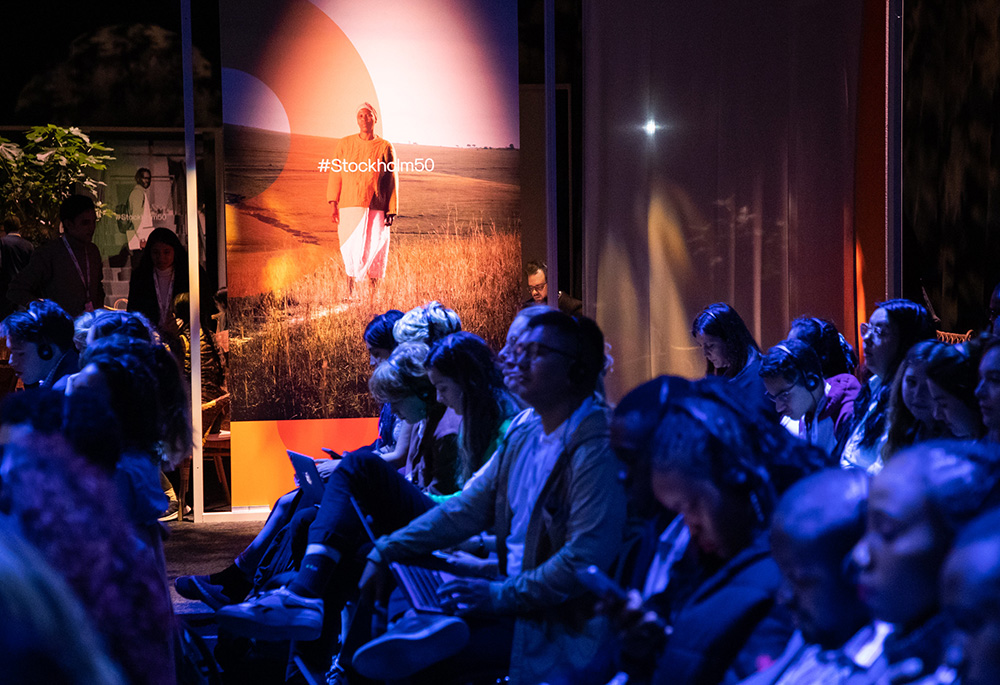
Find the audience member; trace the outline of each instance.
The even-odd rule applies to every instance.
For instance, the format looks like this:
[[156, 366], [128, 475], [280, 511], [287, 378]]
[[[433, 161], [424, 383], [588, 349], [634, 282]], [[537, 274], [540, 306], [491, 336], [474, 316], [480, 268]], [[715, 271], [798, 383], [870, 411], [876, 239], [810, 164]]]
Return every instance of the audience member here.
[[857, 595], [855, 575], [851, 572], [850, 555], [865, 529], [868, 476], [862, 471], [837, 469], [824, 471], [807, 477], [789, 489], [780, 502], [773, 519], [771, 533], [772, 554], [784, 578], [778, 599], [791, 611], [797, 630], [776, 663], [743, 681], [743, 685], [798, 685], [841, 682], [854, 673], [862, 672], [872, 665], [861, 647], [871, 644], [876, 635], [866, 608]]
[[1000, 681], [1000, 509], [994, 509], [978, 517], [963, 529], [945, 563], [941, 581], [941, 600], [946, 615], [950, 620], [952, 635], [951, 642], [957, 650], [955, 662], [948, 665], [957, 667], [959, 682], [963, 685], [994, 685]]
[[[532, 260], [527, 263], [525, 271], [530, 298], [522, 303], [522, 308], [538, 305], [548, 305], [547, 272], [547, 266], [544, 261]], [[583, 303], [559, 290], [557, 298], [557, 309], [571, 316], [581, 316], [583, 312]]]
[[413, 342], [420, 342], [430, 345], [447, 335], [461, 330], [461, 321], [457, 314], [452, 310], [445, 307], [435, 300], [424, 305], [416, 307], [405, 313], [393, 326], [393, 336], [396, 343]]
[[697, 343], [701, 348], [707, 363], [706, 376], [720, 376], [732, 382], [744, 396], [746, 400], [760, 405], [768, 415], [777, 422], [778, 418], [773, 405], [765, 399], [766, 390], [760, 376], [761, 353], [757, 343], [736, 310], [724, 303], [715, 303], [705, 308], [695, 317], [691, 332]]
[[[275, 639], [313, 640], [322, 633], [325, 615], [336, 615], [336, 610], [325, 612], [324, 599], [328, 585], [338, 572], [344, 577], [332, 590], [341, 592], [357, 583], [359, 570], [350, 568], [365, 536], [351, 499], [373, 518], [373, 526], [381, 533], [396, 530], [435, 505], [430, 495], [450, 495], [459, 489], [463, 469], [460, 463], [457, 432], [460, 419], [455, 412], [435, 401], [435, 391], [423, 366], [429, 348], [421, 343], [401, 343], [385, 363], [377, 366], [369, 382], [374, 398], [389, 403], [396, 414], [420, 433], [412, 438], [411, 449], [406, 458], [406, 479], [378, 455], [356, 452], [346, 456], [329, 476], [318, 512], [309, 527], [308, 544], [298, 572], [288, 585], [234, 606], [223, 607], [218, 614], [220, 622], [238, 634]], [[342, 604], [347, 597], [325, 598]]]
[[860, 325], [866, 366], [872, 375], [855, 400], [852, 431], [840, 455], [842, 466], [862, 468], [876, 474], [882, 467], [881, 451], [887, 435], [886, 417], [891, 389], [897, 369], [911, 347], [918, 342], [934, 337], [933, 321], [924, 307], [905, 299], [893, 299], [878, 304], [868, 323]]
[[62, 577], [54, 571], [36, 550], [23, 540], [12, 524], [0, 517], [0, 670], [7, 685], [35, 685], [39, 683], [59, 683], [67, 685], [125, 685], [126, 681], [113, 661], [109, 658], [101, 636], [95, 631], [82, 606]]
[[[666, 392], [652, 445], [652, 488], [657, 499], [667, 509], [681, 515], [691, 538], [683, 557], [672, 565], [665, 591], [642, 604], [638, 593], [631, 593], [628, 608], [618, 619], [625, 628], [622, 649], [624, 671], [639, 681], [709, 683], [745, 678], [782, 653], [793, 631], [788, 614], [775, 603], [781, 576], [771, 557], [768, 532], [777, 495], [802, 476], [818, 468], [825, 461], [818, 450], [795, 439], [778, 426], [762, 420], [760, 413], [742, 403], [731, 387], [708, 378], [693, 385], [690, 392]], [[669, 636], [662, 625], [670, 625]]]
[[[302, 503], [302, 492], [297, 488], [276, 500], [263, 527], [254, 539], [227, 568], [209, 575], [180, 576], [175, 581], [175, 588], [182, 597], [202, 601], [216, 611], [224, 605], [242, 602], [254, 587], [263, 585], [264, 578], [287, 570], [285, 564], [289, 557], [302, 558], [287, 547], [287, 533], [293, 533], [292, 521]], [[396, 417], [388, 403], [382, 405], [378, 428], [379, 437], [370, 445], [359, 448], [356, 452], [371, 452], [392, 463], [397, 463], [408, 453], [411, 427]], [[397, 345], [393, 333], [393, 325], [404, 315], [399, 310], [390, 310], [374, 317], [366, 326], [363, 337], [373, 367], [387, 360]], [[321, 458], [316, 463], [322, 477], [328, 477], [334, 462]], [[258, 568], [267, 555], [271, 557], [266, 569]], [[286, 554], [278, 554], [279, 546]], [[352, 452], [345, 452], [342, 456], [347, 457]], [[282, 546], [282, 534], [286, 544]]]
[[[384, 653], [414, 639], [413, 626], [407, 619], [356, 654], [355, 666], [368, 677], [399, 678], [419, 670], [416, 681], [447, 682], [449, 677], [490, 666], [509, 668], [510, 683], [534, 683], [564, 679], [592, 661], [605, 635], [605, 622], [601, 617], [585, 618], [576, 573], [592, 564], [607, 569], [619, 548], [625, 516], [624, 494], [617, 478], [619, 467], [607, 441], [607, 412], [593, 393], [604, 362], [604, 338], [594, 322], [553, 311], [532, 318], [514, 349], [517, 370], [508, 375], [508, 383], [531, 408], [527, 418], [515, 425], [480, 477], [458, 496], [431, 510], [401, 530], [379, 540], [370, 558], [375, 565], [414, 558], [460, 542], [491, 526], [496, 530], [499, 574], [497, 579], [459, 578], [442, 585], [438, 594], [447, 610], [461, 615], [471, 630], [470, 641], [460, 652], [424, 670], [419, 669], [445, 656], [441, 652], [423, 649], [417, 644], [407, 652], [407, 660], [385, 661]], [[363, 662], [380, 673], [363, 670]], [[426, 621], [415, 622], [426, 630]]]
[[[84, 606], [111, 655], [121, 666], [130, 683], [175, 683], [172, 647], [174, 623], [160, 555], [152, 548], [135, 544], [143, 535], [131, 525], [119, 489], [112, 483], [107, 465], [94, 463], [78, 454], [62, 431], [64, 425], [74, 425], [68, 418], [81, 409], [87, 418], [94, 419], [93, 406], [106, 407], [107, 402], [95, 403], [89, 398], [64, 398], [44, 390], [39, 394], [10, 397], [4, 410], [4, 497], [26, 538], [66, 580]], [[104, 437], [93, 420], [89, 421], [91, 430]], [[104, 420], [104, 427], [114, 427], [114, 421]], [[46, 410], [54, 404], [56, 411]]]
[[860, 390], [860, 385], [853, 375], [844, 374], [824, 379], [819, 359], [809, 345], [798, 340], [788, 340], [768, 350], [762, 361], [760, 375], [777, 412], [784, 417], [783, 422], [790, 431], [831, 455], [836, 455], [850, 430], [855, 398]]
[[823, 370], [823, 378], [830, 378], [843, 374], [854, 374], [858, 363], [858, 358], [855, 351], [831, 321], [814, 317], [800, 317], [792, 321], [787, 337], [788, 340], [799, 340], [809, 345], [819, 357]]
[[859, 683], [899, 682], [904, 675], [911, 681], [929, 675], [942, 663], [947, 634], [947, 621], [940, 613], [938, 578], [943, 563], [959, 528], [987, 508], [1000, 504], [1000, 455], [996, 447], [967, 442], [939, 441], [917, 445], [897, 454], [873, 480], [869, 496], [866, 533], [854, 549], [853, 558], [859, 569], [859, 592], [875, 619], [892, 625], [893, 631], [885, 640], [883, 653]]
[[27, 265], [12, 279], [6, 295], [14, 305], [25, 307], [32, 301], [38, 299], [50, 299], [72, 316], [104, 306], [103, 270], [100, 252], [92, 240], [96, 227], [96, 210], [92, 199], [82, 195], [70, 195], [60, 206], [60, 220], [64, 231], [62, 236], [47, 243], [34, 251]]
[[11, 314], [0, 325], [0, 331], [7, 337], [6, 344], [10, 354], [9, 363], [25, 386], [39, 385], [61, 389], [65, 384], [64, 378], [78, 370], [78, 354], [74, 345], [74, 321], [55, 303], [50, 301], [30, 302], [26, 311]]
[[926, 368], [928, 360], [937, 347], [945, 344], [935, 339], [920, 342], [914, 345], [906, 355], [895, 375], [891, 389], [887, 417], [888, 427], [885, 444], [881, 454], [883, 461], [887, 460], [900, 450], [916, 443], [951, 436], [946, 425], [935, 418], [935, 404], [928, 389]]
[[14, 311], [13, 305], [7, 298], [7, 293], [10, 283], [26, 266], [34, 250], [34, 245], [20, 235], [21, 225], [20, 221], [15, 215], [8, 215], [2, 222], [3, 235], [0, 239], [0, 319], [5, 318]]
[[976, 388], [976, 396], [979, 402], [982, 420], [986, 430], [986, 439], [995, 443], [1000, 443], [1000, 337], [987, 338], [984, 343], [983, 352], [979, 366], [979, 382]]
[[978, 381], [979, 360], [981, 347], [975, 341], [956, 345], [939, 345], [932, 350], [926, 365], [927, 385], [934, 407], [934, 417], [945, 424], [952, 435], [959, 439], [979, 439], [984, 431], [981, 413], [975, 391]]

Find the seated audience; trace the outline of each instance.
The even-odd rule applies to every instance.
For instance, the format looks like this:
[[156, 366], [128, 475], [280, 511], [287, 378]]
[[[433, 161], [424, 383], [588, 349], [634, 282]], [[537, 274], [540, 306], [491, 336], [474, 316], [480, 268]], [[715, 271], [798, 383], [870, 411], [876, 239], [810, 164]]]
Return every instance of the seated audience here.
[[[175, 588], [182, 597], [202, 601], [216, 611], [224, 605], [242, 602], [255, 586], [261, 586], [267, 578], [275, 574], [285, 572], [295, 556], [288, 539], [290, 533], [295, 537], [296, 530], [288, 530], [302, 503], [301, 491], [297, 488], [276, 500], [263, 527], [247, 548], [243, 550], [229, 566], [222, 570], [208, 575], [179, 576], [175, 581]], [[371, 444], [354, 451], [373, 452], [393, 464], [404, 461], [410, 445], [411, 427], [393, 414], [389, 404], [382, 405], [378, 426], [378, 438]], [[375, 367], [387, 360], [397, 346], [392, 327], [404, 315], [399, 310], [390, 310], [385, 313], [375, 316], [367, 325], [363, 333], [363, 340], [369, 354], [371, 366]], [[337, 462], [326, 459], [318, 459], [316, 464], [322, 478], [327, 478]], [[265, 569], [259, 568], [266, 556], [270, 557]], [[300, 520], [306, 525], [312, 520], [303, 515]], [[284, 553], [278, 555], [279, 547]]]
[[853, 551], [853, 559], [859, 570], [859, 591], [875, 620], [891, 624], [893, 632], [885, 639], [883, 653], [858, 683], [908, 682], [932, 674], [944, 658], [948, 628], [946, 618], [940, 614], [938, 575], [958, 530], [981, 512], [1000, 503], [1000, 454], [996, 447], [967, 442], [939, 441], [916, 445], [897, 454], [873, 480], [869, 494], [866, 532]]
[[30, 302], [26, 312], [16, 312], [7, 317], [0, 326], [0, 330], [7, 339], [6, 344], [10, 354], [9, 361], [10, 365], [26, 387], [37, 385], [62, 388], [65, 383], [64, 378], [78, 370], [78, 354], [74, 344], [74, 331], [73, 320], [55, 302], [49, 301]]
[[919, 342], [912, 347], [905, 357], [895, 375], [890, 395], [887, 417], [888, 429], [881, 456], [884, 462], [900, 450], [913, 444], [939, 438], [952, 437], [946, 425], [935, 418], [935, 403], [931, 397], [927, 382], [926, 366], [929, 358], [937, 347], [945, 344], [935, 339]]
[[67, 685], [125, 685], [126, 681], [107, 653], [103, 637], [94, 631], [92, 623], [64, 579], [54, 571], [36, 550], [23, 540], [10, 522], [0, 517], [0, 668], [5, 685], [35, 685], [39, 683], [59, 683]]
[[932, 319], [924, 307], [905, 299], [894, 299], [878, 304], [869, 321], [860, 326], [866, 367], [872, 375], [855, 400], [853, 426], [840, 456], [841, 466], [862, 468], [873, 474], [882, 468], [881, 452], [887, 433], [886, 417], [891, 389], [897, 369], [911, 347], [918, 342], [933, 338], [935, 334]]
[[954, 345], [939, 345], [932, 350], [926, 365], [927, 385], [934, 407], [934, 418], [945, 424], [952, 435], [959, 439], [979, 439], [984, 431], [980, 409], [975, 394], [978, 378], [979, 359], [981, 347], [976, 341]]
[[694, 319], [691, 332], [706, 358], [706, 376], [719, 376], [732, 382], [744, 396], [746, 400], [760, 405], [777, 423], [778, 417], [772, 404], [765, 399], [766, 390], [760, 377], [761, 352], [757, 343], [736, 310], [724, 303], [715, 303], [702, 310]]
[[995, 443], [1000, 443], [1000, 337], [987, 338], [984, 343], [983, 352], [979, 366], [979, 382], [976, 388], [976, 396], [979, 402], [982, 419], [986, 432], [985, 440]]
[[[385, 363], [377, 367], [370, 381], [373, 396], [392, 405], [393, 411], [411, 425], [422, 429], [422, 437], [415, 436], [406, 466], [412, 484], [376, 455], [355, 453], [346, 457], [329, 478], [316, 518], [309, 528], [308, 545], [300, 569], [288, 586], [245, 603], [219, 610], [220, 621], [239, 633], [255, 637], [314, 639], [322, 632], [324, 615], [332, 613], [321, 598], [339, 566], [350, 563], [366, 538], [353, 504], [357, 502], [379, 535], [396, 530], [433, 507], [436, 502], [446, 501], [490, 455], [486, 452], [500, 440], [503, 426], [517, 408], [503, 387], [492, 354], [485, 342], [470, 333], [455, 333], [434, 344], [430, 352], [420, 343], [401, 343]], [[459, 415], [463, 424], [462, 449], [456, 435]], [[434, 402], [435, 394], [448, 404]], [[433, 372], [437, 388], [428, 377]]]
[[1000, 336], [1000, 283], [998, 283], [992, 292], [988, 306], [988, 313], [989, 325], [985, 332], [994, 336]]
[[760, 375], [777, 412], [784, 417], [783, 422], [792, 433], [832, 455], [837, 454], [850, 429], [855, 398], [860, 390], [860, 385], [853, 375], [843, 374], [830, 378], [823, 378], [820, 362], [812, 348], [799, 340], [789, 340], [770, 349], [762, 361]]
[[[112, 482], [116, 417], [104, 410], [108, 401], [96, 401], [92, 394], [69, 397], [41, 390], [42, 395], [26, 393], [9, 398], [4, 409], [4, 500], [24, 534], [75, 592], [104, 641], [110, 656], [118, 662], [130, 683], [175, 683], [172, 647], [174, 622], [160, 558], [150, 546], [137, 544], [144, 536], [123, 504], [121, 489]], [[88, 460], [77, 452], [77, 445], [92, 453]]]
[[407, 342], [421, 342], [429, 345], [450, 334], [461, 330], [461, 321], [457, 314], [452, 310], [445, 307], [435, 300], [424, 305], [416, 307], [405, 313], [393, 326], [393, 336], [397, 344]]
[[801, 317], [793, 320], [786, 338], [790, 340], [799, 340], [809, 345], [819, 357], [823, 370], [823, 377], [830, 378], [843, 374], [854, 374], [858, 363], [858, 358], [855, 351], [831, 321], [814, 317]]
[[691, 538], [684, 555], [671, 566], [665, 591], [643, 603], [637, 592], [630, 593], [628, 608], [617, 617], [624, 630], [622, 637], [622, 668], [631, 678], [656, 683], [712, 683], [745, 678], [781, 654], [793, 631], [788, 613], [775, 603], [781, 576], [771, 556], [768, 532], [777, 495], [805, 474], [817, 469], [825, 460], [817, 449], [793, 438], [781, 428], [762, 420], [759, 412], [747, 408], [729, 388], [709, 379], [694, 383], [688, 392], [674, 385], [661, 401], [658, 425], [650, 446], [652, 466], [651, 482], [654, 495], [665, 508], [681, 516]]
[[[624, 493], [617, 478], [619, 465], [608, 445], [606, 409], [594, 393], [604, 362], [604, 338], [594, 322], [553, 311], [533, 317], [514, 348], [515, 367], [507, 376], [508, 383], [531, 408], [526, 417], [512, 427], [501, 447], [478, 478], [458, 496], [434, 508], [404, 528], [380, 539], [370, 557], [373, 569], [387, 562], [409, 560], [459, 543], [491, 526], [496, 530], [499, 574], [495, 579], [461, 577], [444, 584], [437, 592], [446, 610], [460, 615], [472, 634], [467, 645], [452, 641], [449, 658], [440, 650], [428, 650], [414, 640], [407, 619], [359, 652], [354, 666], [369, 678], [392, 679], [410, 676], [413, 682], [442, 682], [490, 667], [508, 669], [511, 684], [562, 681], [590, 662], [603, 642], [607, 622], [600, 617], [587, 618], [576, 573], [592, 564], [607, 569], [619, 549], [625, 515]], [[384, 652], [397, 653], [400, 643], [410, 643], [405, 659], [387, 660]], [[371, 670], [361, 670], [362, 655]]]
[[963, 529], [945, 563], [941, 581], [941, 601], [945, 614], [950, 620], [952, 635], [951, 642], [958, 652], [948, 665], [956, 668], [960, 685], [994, 685], [1000, 681], [1000, 509], [993, 509], [979, 517]]
[[857, 596], [856, 579], [849, 562], [852, 549], [865, 531], [868, 476], [862, 470], [828, 470], [809, 476], [790, 488], [780, 501], [772, 522], [771, 539], [773, 555], [784, 579], [778, 598], [791, 612], [797, 631], [775, 663], [744, 681], [742, 685], [798, 685], [841, 682], [852, 674], [862, 672], [872, 664], [863, 648], [876, 638], [867, 609]]

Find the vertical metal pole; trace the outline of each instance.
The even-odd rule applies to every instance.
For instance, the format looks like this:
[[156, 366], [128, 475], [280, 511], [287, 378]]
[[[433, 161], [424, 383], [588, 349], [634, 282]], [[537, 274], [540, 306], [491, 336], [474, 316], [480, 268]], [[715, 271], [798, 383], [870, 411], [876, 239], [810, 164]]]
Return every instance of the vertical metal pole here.
[[903, 49], [902, 22], [904, 0], [887, 0], [886, 40], [886, 231], [885, 298], [889, 299], [903, 296], [902, 193], [902, 53]]
[[[200, 288], [199, 255], [200, 244], [197, 217], [196, 155], [195, 143], [193, 90], [193, 71], [190, 0], [181, 0], [182, 65], [183, 89], [186, 197], [185, 221], [187, 232], [190, 312], [191, 396], [191, 407], [194, 445], [191, 478], [193, 486], [193, 511], [195, 524], [202, 521], [204, 510], [202, 442], [200, 330]], [[184, 504], [180, 502], [182, 517]]]
[[546, 167], [546, 251], [548, 294], [548, 303], [550, 307], [558, 308], [558, 243], [557, 205], [556, 112], [555, 55], [555, 0], [544, 0], [544, 72]]

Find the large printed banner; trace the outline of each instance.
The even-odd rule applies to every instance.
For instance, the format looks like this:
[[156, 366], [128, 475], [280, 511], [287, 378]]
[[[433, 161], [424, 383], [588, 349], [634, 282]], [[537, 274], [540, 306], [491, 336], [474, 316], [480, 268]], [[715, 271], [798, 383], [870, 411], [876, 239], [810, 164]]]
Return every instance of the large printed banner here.
[[319, 447], [349, 449], [374, 440], [378, 408], [366, 388], [371, 369], [361, 333], [374, 314], [437, 300], [459, 312], [465, 328], [499, 344], [518, 306], [520, 267], [519, 156], [516, 4], [500, 0], [390, 0], [376, 4], [359, 0], [225, 0], [221, 3], [226, 214], [233, 443], [233, 505], [267, 504], [292, 485], [285, 447], [322, 457]]

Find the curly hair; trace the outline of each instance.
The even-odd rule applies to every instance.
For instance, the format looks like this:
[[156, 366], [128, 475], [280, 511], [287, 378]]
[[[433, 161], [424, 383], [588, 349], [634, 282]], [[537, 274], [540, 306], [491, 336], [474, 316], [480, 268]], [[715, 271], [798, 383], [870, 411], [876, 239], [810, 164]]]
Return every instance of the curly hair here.
[[427, 376], [424, 365], [429, 349], [426, 344], [418, 342], [406, 342], [397, 346], [386, 362], [377, 366], [369, 380], [369, 388], [372, 395], [377, 401], [384, 403], [396, 402], [411, 396], [416, 396], [428, 404], [435, 403], [435, 391]]
[[138, 543], [139, 538], [127, 522], [112, 481], [104, 471], [76, 454], [60, 434], [47, 435], [32, 431], [7, 444], [8, 471], [4, 486], [12, 512], [24, 535], [69, 584], [103, 637], [112, 657], [121, 665], [130, 683], [169, 683], [173, 677], [171, 650], [173, 619], [169, 596], [153, 550]]
[[188, 391], [178, 363], [165, 346], [117, 334], [94, 341], [84, 352], [79, 363], [82, 369], [93, 363], [104, 377], [111, 393], [111, 404], [121, 424], [123, 448], [162, 454], [166, 463], [165, 469], [170, 470], [191, 454], [193, 442]]
[[393, 336], [397, 343], [410, 342], [421, 342], [429, 345], [450, 334], [461, 330], [461, 321], [458, 315], [452, 310], [445, 307], [435, 300], [424, 305], [416, 307], [402, 316], [393, 326]]

